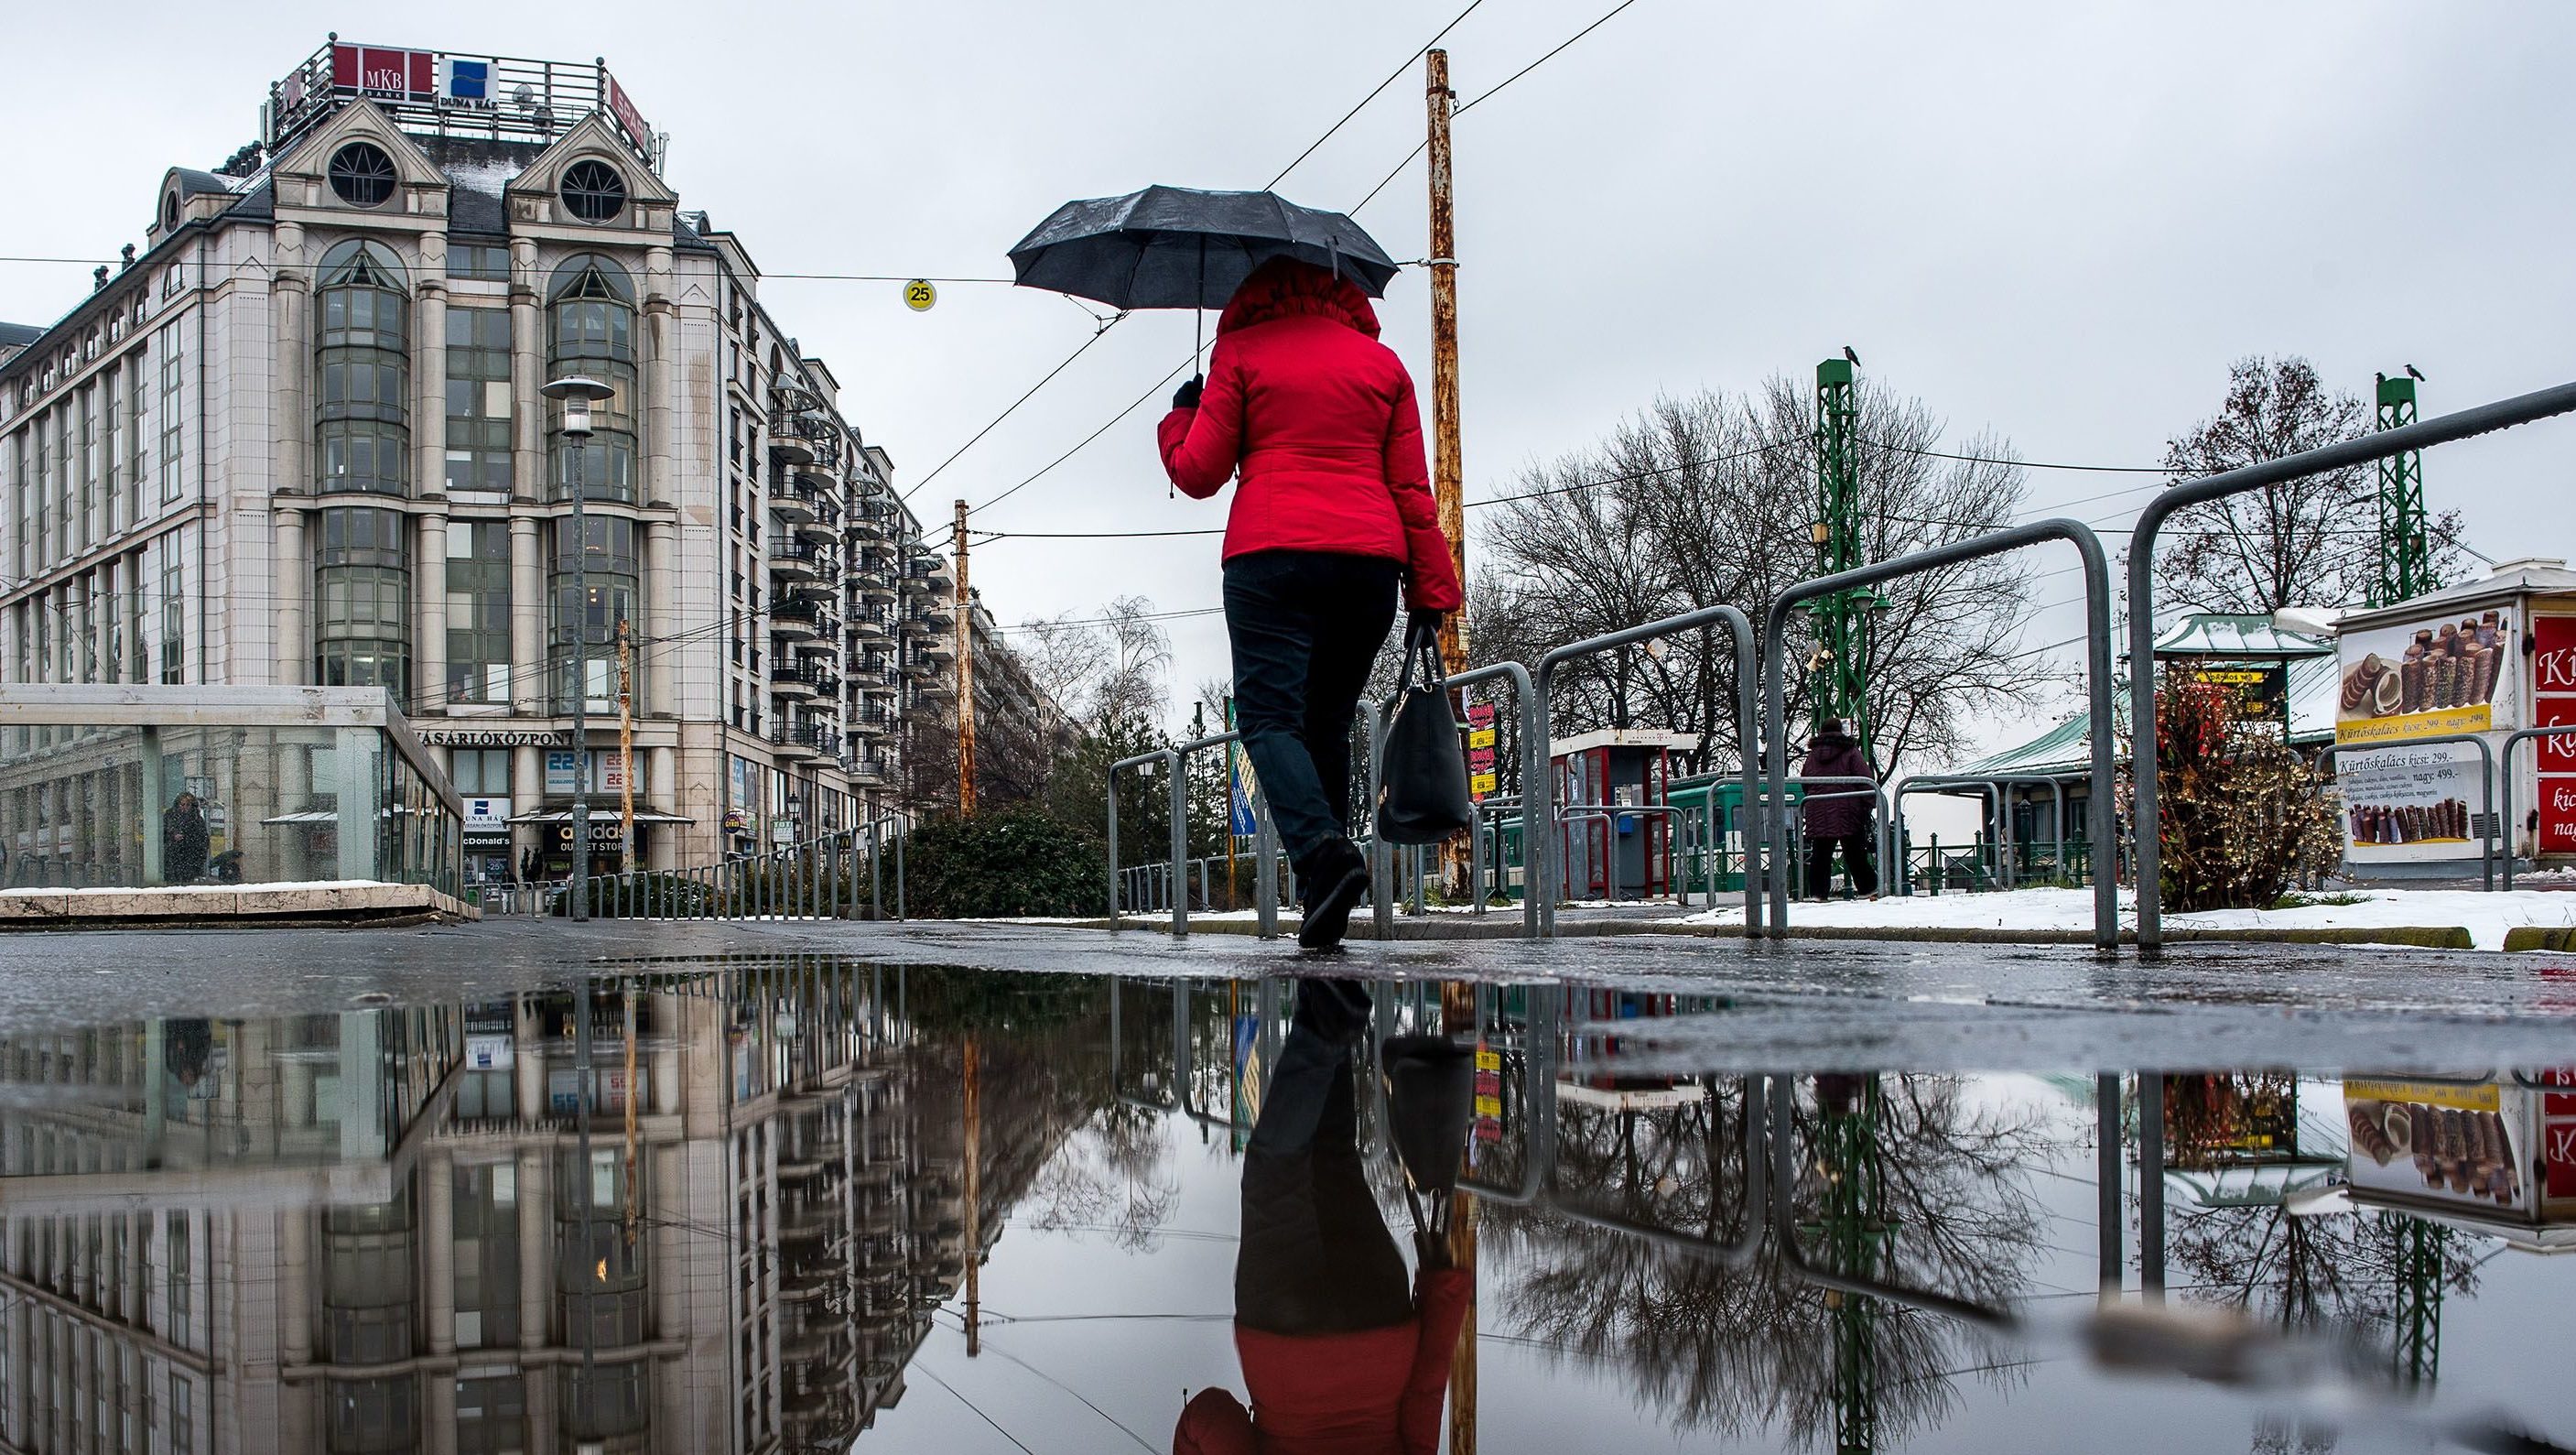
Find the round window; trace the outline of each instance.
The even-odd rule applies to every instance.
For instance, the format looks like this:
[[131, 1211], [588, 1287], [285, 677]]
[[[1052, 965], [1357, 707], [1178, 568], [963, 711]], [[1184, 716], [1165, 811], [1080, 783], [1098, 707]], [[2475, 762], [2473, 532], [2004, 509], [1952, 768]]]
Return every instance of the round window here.
[[600, 160], [586, 159], [575, 163], [564, 173], [561, 188], [562, 199], [574, 216], [586, 222], [603, 223], [617, 218], [626, 201], [626, 189], [623, 179], [615, 169]]
[[346, 144], [333, 154], [326, 169], [332, 191], [344, 202], [359, 207], [378, 207], [392, 197], [397, 179], [397, 173], [392, 159], [383, 149], [370, 142], [359, 141]]

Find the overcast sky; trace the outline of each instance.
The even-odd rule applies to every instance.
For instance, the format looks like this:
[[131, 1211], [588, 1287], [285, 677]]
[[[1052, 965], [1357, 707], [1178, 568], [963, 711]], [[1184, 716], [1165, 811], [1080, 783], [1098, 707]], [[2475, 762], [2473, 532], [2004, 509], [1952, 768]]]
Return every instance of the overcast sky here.
[[[2305, 352], [2335, 384], [2366, 392], [2374, 369], [2420, 366], [2428, 414], [2571, 378], [2569, 86], [2576, 8], [2559, 5], [2201, 4], [1747, 5], [1643, 0], [1458, 123], [1457, 182], [1468, 497], [1491, 495], [1530, 461], [1588, 441], [1662, 391], [1745, 388], [1853, 345], [1869, 385], [1920, 395], [1962, 435], [1992, 427], [2034, 461], [2152, 465], [2165, 437], [2213, 410], [2234, 356]], [[668, 180], [772, 271], [1001, 276], [1004, 250], [1060, 201], [1160, 183], [1257, 188], [1462, 7], [1464, 0], [792, 6], [554, 6], [457, 1], [372, 32], [365, 7], [27, 6], [10, 15], [6, 253], [103, 258], [140, 237], [165, 165], [213, 166], [252, 136], [265, 87], [338, 28], [350, 40], [577, 61], [601, 53], [671, 148]], [[846, 383], [845, 407], [914, 483], [1084, 339], [1094, 322], [1059, 296], [951, 283], [928, 315], [907, 313], [893, 283], [771, 279], [771, 310]], [[915, 499], [926, 521], [999, 493], [1088, 435], [1188, 353], [1190, 317], [1140, 314], [1115, 330]], [[1081, 611], [1131, 592], [1173, 611], [1218, 600], [1214, 537], [1120, 543], [1004, 541], [980, 549], [974, 575], [1001, 619]], [[2470, 544], [2494, 557], [2570, 553], [2569, 422], [2448, 448], [2427, 460], [2428, 502], [2466, 512]], [[978, 522], [1002, 531], [1177, 528], [1221, 524], [1225, 502], [1169, 501], [1152, 452], [1160, 398]], [[1353, 205], [1422, 135], [1418, 66], [1298, 169], [1280, 190], [1319, 207]], [[1471, 99], [1595, 19], [1615, 0], [1487, 0], [1447, 40], [1460, 96]], [[86, 290], [85, 266], [0, 264], [0, 320], [48, 322]], [[1396, 258], [1423, 256], [1425, 199], [1418, 160], [1360, 215]], [[1427, 291], [1417, 271], [1389, 290], [1387, 340], [1426, 373]], [[1182, 690], [1225, 669], [1221, 624], [1211, 616], [1171, 622]], [[2037, 471], [2033, 505], [2097, 495], [2137, 480]], [[2031, 645], [2073, 635], [2081, 620], [2062, 607], [2032, 618]], [[2135, 494], [2074, 507], [2107, 528], [2124, 524]], [[2044, 604], [2077, 594], [2062, 577], [2042, 584]]]

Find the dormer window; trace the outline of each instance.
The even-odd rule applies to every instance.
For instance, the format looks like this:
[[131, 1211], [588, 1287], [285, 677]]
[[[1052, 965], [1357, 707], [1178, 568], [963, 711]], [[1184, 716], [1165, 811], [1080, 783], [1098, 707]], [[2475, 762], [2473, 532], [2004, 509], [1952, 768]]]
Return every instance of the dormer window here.
[[385, 150], [371, 142], [353, 141], [339, 148], [331, 157], [327, 167], [327, 177], [333, 193], [343, 202], [355, 207], [372, 208], [383, 205], [393, 196], [398, 176], [393, 160]]

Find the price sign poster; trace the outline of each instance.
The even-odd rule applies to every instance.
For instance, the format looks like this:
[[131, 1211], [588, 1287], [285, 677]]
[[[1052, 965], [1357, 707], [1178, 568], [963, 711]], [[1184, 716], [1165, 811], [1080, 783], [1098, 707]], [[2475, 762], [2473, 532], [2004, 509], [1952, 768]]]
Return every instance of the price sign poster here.
[[[2547, 727], [2576, 724], [2576, 616], [2541, 616], [2534, 619], [2536, 646], [2533, 658], [2535, 726]], [[2543, 853], [2576, 853], [2576, 733], [2565, 736], [2539, 739], [2529, 745], [2538, 761], [2539, 851]]]

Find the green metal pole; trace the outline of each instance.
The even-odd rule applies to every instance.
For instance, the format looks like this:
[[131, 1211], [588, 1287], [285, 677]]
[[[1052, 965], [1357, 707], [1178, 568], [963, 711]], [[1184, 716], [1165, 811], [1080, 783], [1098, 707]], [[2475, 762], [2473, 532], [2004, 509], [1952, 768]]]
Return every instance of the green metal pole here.
[[[2407, 451], [2378, 460], [2378, 563], [2368, 604], [2383, 607], [2437, 590], [2431, 567], [2420, 451]], [[2381, 376], [2377, 381], [2376, 426], [2382, 432], [2417, 422], [2416, 379]]]
[[[1856, 368], [1849, 358], [1830, 358], [1816, 367], [1817, 508], [1812, 528], [1817, 573], [1820, 577], [1865, 565], [1858, 457]], [[1879, 601], [1873, 592], [1853, 590], [1822, 596], [1810, 605], [1820, 657], [1812, 677], [1814, 719], [1841, 718], [1868, 753], [1871, 739], [1866, 714], [1867, 611]]]

